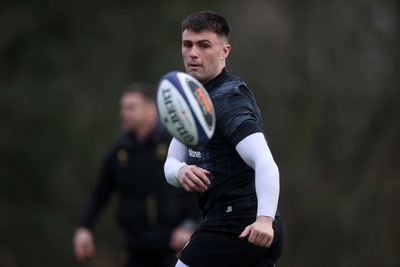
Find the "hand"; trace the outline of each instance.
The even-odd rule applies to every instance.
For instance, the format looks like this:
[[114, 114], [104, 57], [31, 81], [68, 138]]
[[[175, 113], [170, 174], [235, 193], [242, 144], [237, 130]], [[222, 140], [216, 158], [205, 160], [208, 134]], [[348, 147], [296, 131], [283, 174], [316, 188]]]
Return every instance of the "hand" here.
[[186, 244], [189, 240], [193, 232], [193, 231], [183, 227], [177, 227], [173, 232], [171, 236], [170, 245], [171, 249], [172, 249], [175, 251], [180, 251]]
[[93, 256], [95, 252], [95, 246], [94, 248], [93, 238], [92, 234], [90, 230], [82, 227], [79, 227], [75, 232], [73, 240], [74, 249], [76, 258], [79, 260], [77, 261], [82, 261], [89, 257]]
[[239, 237], [240, 238], [244, 238], [248, 236], [248, 241], [252, 244], [256, 246], [265, 247], [270, 247], [274, 237], [274, 231], [272, 226], [273, 224], [273, 218], [265, 216], [259, 216], [254, 223], [246, 227]]
[[186, 191], [191, 192], [203, 192], [207, 190], [207, 186], [211, 183], [207, 176], [211, 173], [209, 171], [201, 168], [194, 165], [186, 165], [180, 169], [178, 175], [178, 179], [181, 185]]

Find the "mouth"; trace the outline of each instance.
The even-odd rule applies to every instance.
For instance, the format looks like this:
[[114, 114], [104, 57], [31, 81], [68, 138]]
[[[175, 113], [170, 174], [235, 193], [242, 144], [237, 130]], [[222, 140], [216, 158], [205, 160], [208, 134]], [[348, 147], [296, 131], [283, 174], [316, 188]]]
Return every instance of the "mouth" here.
[[189, 69], [197, 69], [201, 67], [201, 66], [202, 65], [198, 64], [191, 63], [187, 65]]

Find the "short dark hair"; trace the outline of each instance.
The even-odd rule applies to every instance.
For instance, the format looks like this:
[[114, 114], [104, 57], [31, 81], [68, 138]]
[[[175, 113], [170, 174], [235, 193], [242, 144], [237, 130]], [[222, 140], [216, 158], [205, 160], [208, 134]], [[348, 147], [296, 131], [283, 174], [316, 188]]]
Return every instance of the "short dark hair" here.
[[190, 30], [197, 33], [202, 31], [207, 30], [214, 32], [218, 35], [225, 36], [228, 40], [231, 29], [229, 22], [221, 15], [213, 11], [206, 10], [190, 15], [182, 21], [182, 32], [185, 30]]
[[155, 87], [151, 84], [143, 82], [135, 82], [128, 84], [122, 88], [122, 95], [129, 93], [133, 93], [137, 92], [143, 95], [144, 99], [148, 102], [155, 102]]

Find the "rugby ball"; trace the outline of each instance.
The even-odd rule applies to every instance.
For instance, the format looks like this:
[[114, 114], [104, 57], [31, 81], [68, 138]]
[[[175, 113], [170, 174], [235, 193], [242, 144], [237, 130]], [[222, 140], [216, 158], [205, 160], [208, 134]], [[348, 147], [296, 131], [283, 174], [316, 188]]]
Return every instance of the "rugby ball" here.
[[160, 121], [163, 123], [171, 134], [183, 143], [189, 146], [196, 146], [206, 144], [213, 135], [216, 123], [214, 106], [208, 93], [201, 83], [196, 79], [187, 73], [176, 71], [171, 71], [163, 76], [160, 80], [157, 86], [157, 109]]

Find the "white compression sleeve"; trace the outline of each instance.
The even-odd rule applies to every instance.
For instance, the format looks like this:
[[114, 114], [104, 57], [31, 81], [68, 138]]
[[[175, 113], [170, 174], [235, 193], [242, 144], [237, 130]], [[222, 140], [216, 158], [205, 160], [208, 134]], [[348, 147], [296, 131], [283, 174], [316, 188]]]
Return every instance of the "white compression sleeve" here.
[[249, 135], [237, 144], [236, 149], [239, 154], [248, 165], [255, 170], [255, 184], [258, 203], [257, 216], [268, 216], [274, 218], [277, 210], [280, 186], [279, 183], [279, 171], [264, 137], [263, 133], [260, 132]]
[[187, 164], [184, 162], [186, 155], [187, 151], [187, 147], [182, 143], [175, 138], [173, 138], [170, 144], [168, 152], [166, 161], [164, 165], [164, 174], [168, 183], [176, 187], [181, 187], [180, 183], [178, 179], [178, 173], [181, 168]]

